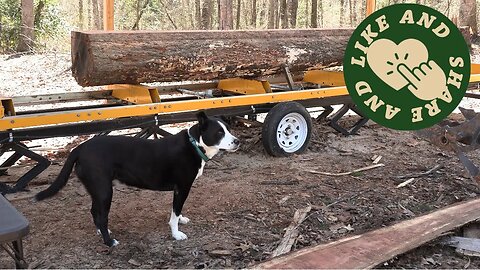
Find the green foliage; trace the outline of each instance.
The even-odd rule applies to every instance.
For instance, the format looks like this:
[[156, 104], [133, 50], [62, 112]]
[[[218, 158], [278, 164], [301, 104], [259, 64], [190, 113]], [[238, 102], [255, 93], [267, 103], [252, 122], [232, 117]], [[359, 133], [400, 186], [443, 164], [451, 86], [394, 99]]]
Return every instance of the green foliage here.
[[0, 52], [6, 52], [10, 51], [16, 47], [18, 43], [18, 38], [20, 29], [21, 19], [21, 12], [20, 5], [18, 0], [0, 0]]
[[[58, 7], [58, 0], [34, 0], [34, 14], [35, 18], [34, 22], [35, 36], [35, 49], [45, 48], [45, 41], [58, 35], [60, 29], [63, 25]], [[14, 52], [18, 44], [21, 24], [21, 5], [20, 0], [0, 0], [0, 53], [7, 53]]]

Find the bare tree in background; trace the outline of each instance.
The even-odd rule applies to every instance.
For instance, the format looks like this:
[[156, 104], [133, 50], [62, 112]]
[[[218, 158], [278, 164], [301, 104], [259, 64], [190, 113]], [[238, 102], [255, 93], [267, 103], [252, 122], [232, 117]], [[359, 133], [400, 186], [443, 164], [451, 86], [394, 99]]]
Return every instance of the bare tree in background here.
[[288, 28], [288, 22], [287, 5], [287, 1], [285, 0], [280, 0], [280, 14], [281, 28], [284, 29]]
[[340, 26], [343, 26], [345, 21], [345, 7], [344, 9], [345, 4], [345, 0], [340, 0]]
[[471, 33], [475, 36], [479, 35], [478, 34], [477, 15], [477, 5], [476, 0], [460, 0], [459, 3], [459, 11], [458, 22], [459, 26], [466, 26], [470, 27], [471, 31]]
[[22, 14], [21, 17], [21, 27], [19, 41], [17, 48], [17, 52], [25, 52], [33, 50], [34, 38], [34, 9], [33, 0], [21, 0], [21, 10]]
[[311, 16], [309, 12], [311, 9], [310, 2], [311, 1], [307, 0], [305, 2], [305, 14], [306, 12], [305, 16], [306, 20], [305, 18], [305, 25], [306, 27], [310, 27], [310, 25], [309, 21], [311, 18]]
[[83, 4], [83, 0], [79, 0], [79, 19], [78, 26], [80, 30], [83, 30], [84, 15], [83, 12], [84, 14]]
[[251, 15], [250, 26], [254, 27], [254, 28], [256, 27], [257, 17], [257, 0], [252, 0], [252, 11]]
[[312, 0], [311, 11], [311, 27], [314, 28], [318, 28], [318, 1], [316, 0]]
[[320, 8], [320, 27], [323, 27], [324, 25], [324, 13], [323, 0], [320, 0], [319, 5], [320, 5], [319, 10]]
[[[98, 0], [91, 0], [92, 6], [93, 17], [94, 21], [94, 26], [96, 30], [101, 29], [101, 22], [99, 9]], [[137, 0], [139, 1], [141, 0]]]
[[201, 28], [205, 30], [213, 28], [212, 27], [213, 23], [212, 19], [214, 3], [213, 0], [204, 0], [203, 3], [201, 14]]
[[201, 1], [199, 0], [195, 0], [195, 27], [198, 29], [200, 29], [202, 24], [201, 9]]
[[296, 28], [297, 21], [298, 5], [298, 0], [289, 0], [288, 5], [289, 23], [289, 27], [292, 28]]
[[[139, 24], [142, 17], [150, 2], [150, 0], [145, 0], [145, 1], [142, 6], [141, 4], [141, 0], [137, 0], [137, 9], [136, 18], [134, 24], [131, 29], [134, 30], [138, 30], [139, 28]], [[168, 17], [168, 14], [167, 15]], [[175, 27], [176, 29], [176, 26]]]
[[268, 28], [271, 29], [275, 28], [275, 11], [277, 7], [276, 6], [276, 0], [269, 0], [268, 11]]
[[241, 5], [241, 0], [237, 0], [237, 4], [236, 7], [237, 5], [236, 16], [236, 29], [240, 29], [241, 17], [241, 10], [242, 12]]
[[232, 7], [233, 9], [232, 2], [234, 0], [218, 0], [218, 5], [219, 25], [219, 29], [222, 30], [228, 30], [233, 29], [233, 12]]

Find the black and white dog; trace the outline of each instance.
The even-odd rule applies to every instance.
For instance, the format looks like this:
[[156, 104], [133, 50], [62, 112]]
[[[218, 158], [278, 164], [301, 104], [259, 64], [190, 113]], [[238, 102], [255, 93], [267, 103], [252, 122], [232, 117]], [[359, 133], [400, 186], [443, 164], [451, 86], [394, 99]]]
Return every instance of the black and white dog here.
[[58, 176], [49, 188], [37, 194], [35, 198], [39, 201], [55, 195], [59, 190], [65, 186], [74, 165], [77, 175], [90, 195], [92, 200], [91, 214], [98, 231], [102, 234], [104, 243], [109, 246], [114, 246], [118, 244], [117, 240], [111, 238], [108, 228], [108, 219], [112, 198], [112, 182], [115, 178], [128, 185], [146, 189], [164, 191], [174, 191], [173, 207], [169, 223], [173, 237], [177, 240], [187, 239], [187, 235], [178, 230], [178, 223], [184, 224], [188, 223], [189, 219], [181, 215], [182, 208], [195, 179], [202, 175], [205, 163], [221, 150], [236, 151], [239, 147], [239, 140], [232, 135], [224, 122], [216, 118], [208, 117], [203, 111], [197, 114], [198, 122], [188, 130], [184, 130], [174, 135], [157, 140], [152, 140], [121, 136], [103, 136], [95, 137], [80, 145], [71, 152]]

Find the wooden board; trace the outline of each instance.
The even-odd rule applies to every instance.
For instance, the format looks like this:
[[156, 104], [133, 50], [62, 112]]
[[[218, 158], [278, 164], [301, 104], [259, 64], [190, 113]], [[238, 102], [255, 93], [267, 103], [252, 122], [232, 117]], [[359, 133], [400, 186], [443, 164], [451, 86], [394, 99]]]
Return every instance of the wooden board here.
[[344, 51], [353, 29], [283, 29], [279, 30], [184, 31], [104, 31], [72, 32], [72, 46], [71, 51], [73, 76], [81, 86], [89, 86], [114, 84], [198, 80], [212, 80], [236, 77], [254, 78], [279, 74], [283, 72], [282, 66], [287, 65], [294, 74], [309, 69], [320, 69], [326, 66], [342, 64]]
[[398, 255], [406, 252], [432, 240], [438, 237], [443, 233], [475, 220], [480, 217], [480, 198], [439, 210], [429, 214], [360, 235], [347, 238], [334, 242], [300, 250], [271, 260], [256, 266], [255, 268], [267, 268], [271, 269], [288, 268], [288, 269], [337, 268], [349, 269], [356, 268], [372, 268]]

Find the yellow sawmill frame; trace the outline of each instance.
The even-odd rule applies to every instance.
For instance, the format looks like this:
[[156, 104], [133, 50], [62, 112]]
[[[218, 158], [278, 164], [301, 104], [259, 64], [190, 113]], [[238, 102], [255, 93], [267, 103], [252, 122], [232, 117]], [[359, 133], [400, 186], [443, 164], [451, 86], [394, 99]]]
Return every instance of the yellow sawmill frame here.
[[[303, 81], [324, 86], [336, 86], [323, 89], [315, 89], [279, 92], [272, 93], [269, 82], [240, 79], [230, 79], [219, 82], [216, 88], [243, 95], [235, 96], [210, 98], [202, 99], [161, 102], [159, 93], [156, 88], [139, 85], [110, 85], [105, 88], [112, 91], [112, 96], [132, 105], [89, 109], [82, 109], [76, 110], [19, 115], [15, 115], [12, 99], [6, 98], [1, 98], [0, 119], [0, 131], [6, 131], [12, 129], [85, 122], [100, 120], [107, 120], [126, 117], [144, 116], [158, 114], [176, 113], [189, 111], [254, 105], [313, 99], [321, 99], [348, 95], [348, 91], [344, 85], [343, 72], [317, 71], [307, 71]], [[480, 82], [480, 64], [472, 64], [470, 82]]]

